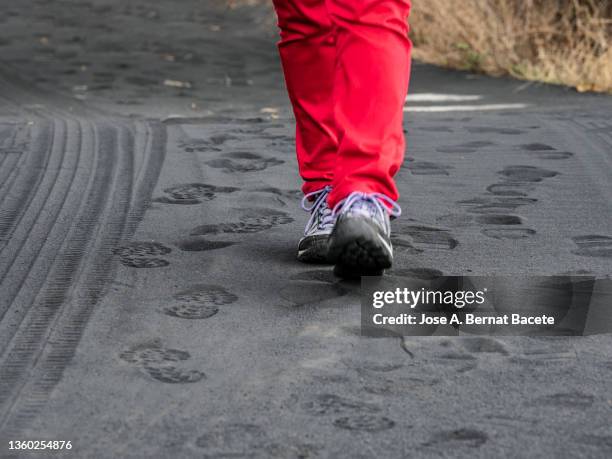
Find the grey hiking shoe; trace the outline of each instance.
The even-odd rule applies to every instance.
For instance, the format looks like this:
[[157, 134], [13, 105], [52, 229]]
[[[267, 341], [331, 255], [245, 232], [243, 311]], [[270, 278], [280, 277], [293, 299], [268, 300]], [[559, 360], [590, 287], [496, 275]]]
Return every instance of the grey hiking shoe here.
[[[302, 208], [306, 211], [311, 212], [311, 216], [305, 228], [304, 235], [300, 240], [298, 246], [298, 253], [297, 257], [299, 261], [307, 263], [327, 263], [328, 259], [327, 255], [328, 241], [336, 220], [327, 204], [327, 197], [331, 189], [330, 185], [320, 190], [305, 195], [302, 201]], [[311, 205], [309, 201], [314, 198]]]
[[372, 193], [353, 192], [333, 209], [332, 215], [337, 217], [337, 221], [329, 240], [328, 256], [331, 262], [336, 265], [334, 273], [341, 277], [351, 278], [370, 275], [381, 275], [387, 269], [391, 267], [393, 259], [393, 251], [391, 241], [390, 217], [400, 217], [401, 209], [398, 204], [384, 194]]

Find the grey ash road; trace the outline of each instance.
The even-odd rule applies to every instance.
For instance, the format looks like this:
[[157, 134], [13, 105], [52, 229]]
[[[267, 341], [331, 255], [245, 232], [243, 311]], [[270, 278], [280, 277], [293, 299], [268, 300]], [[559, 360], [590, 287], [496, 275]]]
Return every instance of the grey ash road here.
[[[284, 91], [270, 13], [262, 7], [226, 8], [220, 1], [5, 1], [0, 16], [0, 457], [29, 457], [28, 453], [8, 451], [7, 440], [71, 440], [71, 457], [280, 457], [610, 457], [612, 453], [612, 336], [580, 338], [440, 338], [372, 339], [359, 336], [359, 285], [336, 280], [327, 267], [298, 265], [293, 256], [306, 217], [298, 208], [299, 186], [293, 150], [293, 121]], [[458, 73], [416, 64], [406, 114], [407, 160], [398, 177], [405, 217], [395, 224], [396, 275], [422, 278], [442, 274], [588, 274], [608, 278], [612, 270], [612, 98], [553, 87]], [[59, 456], [48, 451], [30, 454], [39, 458]]]

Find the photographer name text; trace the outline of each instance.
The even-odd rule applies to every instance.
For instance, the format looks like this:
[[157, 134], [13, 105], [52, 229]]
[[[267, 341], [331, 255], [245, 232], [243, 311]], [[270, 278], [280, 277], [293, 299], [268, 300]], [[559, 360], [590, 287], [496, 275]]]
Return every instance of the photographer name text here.
[[535, 316], [516, 314], [517, 313], [491, 316], [480, 315], [469, 313], [460, 314], [454, 313], [449, 316], [443, 315], [435, 315], [422, 313], [404, 314], [393, 316], [386, 316], [380, 313], [372, 315], [372, 320], [375, 325], [555, 325], [555, 318], [547, 315], [541, 315]]

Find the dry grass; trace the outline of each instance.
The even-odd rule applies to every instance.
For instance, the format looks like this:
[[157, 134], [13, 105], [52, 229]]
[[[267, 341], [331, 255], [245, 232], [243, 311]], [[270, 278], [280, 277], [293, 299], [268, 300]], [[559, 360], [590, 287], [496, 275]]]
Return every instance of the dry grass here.
[[593, 91], [612, 92], [612, 2], [604, 0], [414, 0], [411, 22], [413, 39], [415, 43], [414, 57], [420, 60], [444, 66], [497, 75], [508, 74], [518, 78], [541, 81], [572, 86], [581, 91]]

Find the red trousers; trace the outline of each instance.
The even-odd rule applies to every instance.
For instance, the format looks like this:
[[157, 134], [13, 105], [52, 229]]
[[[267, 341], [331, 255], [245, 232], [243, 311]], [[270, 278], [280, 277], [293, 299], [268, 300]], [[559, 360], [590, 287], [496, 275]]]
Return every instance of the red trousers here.
[[409, 83], [411, 43], [408, 37], [407, 19], [410, 11], [410, 0], [274, 0], [281, 37], [279, 47], [287, 88], [297, 122], [296, 135], [296, 147], [300, 174], [304, 181], [303, 190], [306, 194], [332, 184], [333, 190], [328, 199], [329, 206], [333, 206], [353, 191], [382, 193], [397, 201], [398, 193], [393, 179], [403, 160], [405, 145], [402, 122], [404, 105]]

